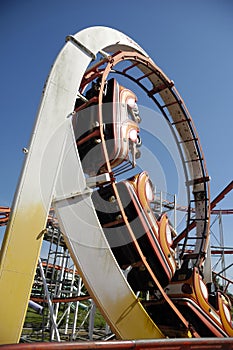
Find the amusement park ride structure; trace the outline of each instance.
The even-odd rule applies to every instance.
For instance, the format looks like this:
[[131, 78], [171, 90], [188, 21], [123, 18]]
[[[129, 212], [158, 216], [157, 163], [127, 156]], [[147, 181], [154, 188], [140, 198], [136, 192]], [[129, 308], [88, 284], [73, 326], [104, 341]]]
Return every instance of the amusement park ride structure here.
[[[110, 28], [92, 27], [66, 38], [67, 42], [55, 61], [45, 86], [39, 111], [12, 208], [1, 208], [0, 224], [8, 224], [1, 249], [0, 270], [0, 286], [2, 295], [0, 301], [0, 344], [15, 343], [19, 341], [29, 300], [40, 308], [42, 289], [50, 311], [52, 330], [51, 340], [60, 340], [57, 320], [59, 305], [66, 303], [66, 333], [72, 303], [76, 302], [76, 316], [82, 299], [90, 300], [90, 313], [97, 306], [116, 338], [123, 340], [165, 338], [232, 337], [231, 301], [225, 291], [215, 289], [212, 276], [210, 237], [210, 215], [216, 205], [233, 187], [232, 182], [214, 201], [210, 202], [209, 179], [200, 142], [191, 117], [182, 99], [171, 81], [138, 44], [123, 34]], [[167, 202], [160, 203], [161, 212], [156, 209], [156, 202], [150, 177], [146, 170], [132, 174], [140, 154], [139, 148], [141, 144], [140, 123], [143, 119], [137, 106], [137, 97], [132, 91], [118, 83], [117, 77], [123, 77], [135, 83], [153, 102], [167, 122], [175, 141], [183, 167], [188, 203], [186, 228], [178, 234], [166, 215]], [[40, 261], [39, 256], [43, 239], [49, 242], [48, 261]], [[77, 339], [75, 318], [70, 340]], [[177, 203], [172, 203], [172, 209], [177, 211]], [[83, 282], [87, 291], [82, 295]]]

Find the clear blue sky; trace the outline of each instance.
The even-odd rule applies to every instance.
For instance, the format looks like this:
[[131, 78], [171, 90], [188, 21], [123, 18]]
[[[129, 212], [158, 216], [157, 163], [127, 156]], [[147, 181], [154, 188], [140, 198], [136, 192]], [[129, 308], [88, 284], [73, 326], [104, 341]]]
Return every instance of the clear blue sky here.
[[[65, 37], [69, 34], [73, 34], [86, 27], [100, 25], [112, 27], [127, 34], [146, 50], [152, 58], [175, 83], [191, 114], [198, 132], [206, 159], [208, 171], [211, 177], [211, 195], [213, 199], [232, 179], [233, 169], [232, 154], [233, 112], [232, 108], [233, 94], [233, 0], [156, 0], [112, 1], [101, 0], [97, 1], [63, 0], [0, 0], [0, 36], [1, 40], [0, 71], [0, 104], [1, 126], [0, 142], [1, 158], [0, 205], [10, 206], [14, 195], [24, 156], [21, 150], [28, 144], [36, 115], [44, 82], [55, 58], [65, 42]], [[232, 229], [233, 217], [224, 218], [224, 229], [226, 245], [233, 246]], [[233, 208], [233, 192], [221, 204], [221, 208]]]

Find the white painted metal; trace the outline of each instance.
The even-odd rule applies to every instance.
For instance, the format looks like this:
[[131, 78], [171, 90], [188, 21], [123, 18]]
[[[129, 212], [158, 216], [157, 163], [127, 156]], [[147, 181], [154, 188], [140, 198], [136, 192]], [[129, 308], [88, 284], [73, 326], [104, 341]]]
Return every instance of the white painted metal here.
[[56, 336], [56, 340], [59, 341], [60, 341], [60, 336], [57, 325], [56, 320], [56, 316], [55, 318], [54, 312], [50, 295], [47, 285], [46, 279], [45, 277], [43, 268], [42, 263], [40, 257], [38, 262], [39, 266], [40, 272], [42, 278], [44, 291], [45, 291], [45, 296], [48, 301], [48, 305], [50, 313], [50, 317], [53, 331]]
[[[146, 54], [134, 41], [123, 34], [113, 29], [102, 27], [93, 27], [84, 30], [73, 36], [81, 45], [77, 46], [74, 41], [68, 41], [59, 54], [51, 70], [45, 86], [30, 144], [13, 203], [11, 217], [5, 235], [0, 258], [0, 287], [1, 291], [0, 308], [1, 312], [0, 321], [0, 343], [13, 343], [18, 341], [21, 333], [41, 246], [43, 229], [45, 229], [48, 212], [50, 208], [59, 169], [65, 157], [64, 150], [67, 134], [67, 118], [72, 112], [81, 80], [92, 58], [88, 50], [95, 55], [101, 50], [108, 53], [122, 49], [139, 51], [143, 54]], [[140, 307], [135, 296], [124, 299], [124, 307], [125, 313], [113, 322], [118, 322], [126, 329], [118, 332], [126, 338], [134, 337], [150, 338], [163, 336], [153, 323]], [[138, 313], [135, 320], [136, 329], [133, 333], [127, 333], [128, 324], [123, 324], [122, 320], [129, 311], [134, 310], [135, 306], [145, 316], [141, 318]], [[72, 190], [79, 192], [84, 186], [83, 176], [78, 176], [79, 181]], [[62, 186], [67, 184], [60, 182], [56, 189], [58, 193], [64, 193]], [[90, 198], [88, 194], [83, 197], [83, 202], [91, 206]], [[96, 227], [96, 218], [92, 217], [93, 223]], [[114, 264], [108, 253], [110, 265]], [[119, 279], [123, 278], [119, 270]], [[82, 49], [81, 46], [85, 47], [89, 50]], [[77, 252], [75, 247], [73, 254]], [[108, 250], [105, 245], [104, 251]], [[75, 171], [79, 174], [79, 169]], [[136, 332], [140, 327], [140, 332]]]
[[[84, 53], [80, 52], [71, 44], [67, 44], [60, 53], [49, 75], [43, 94], [28, 152], [25, 156], [25, 162], [13, 203], [11, 217], [5, 235], [0, 258], [0, 287], [1, 291], [0, 308], [2, 317], [0, 321], [0, 343], [13, 343], [19, 340], [36, 267], [43, 237], [41, 233], [45, 227], [53, 193], [57, 173], [62, 155], [64, 139], [66, 131], [64, 125], [65, 120], [71, 111], [76, 97], [77, 87], [81, 80], [82, 74], [90, 60]], [[79, 62], [80, 55], [84, 57], [84, 61]]]
[[[80, 171], [80, 162], [77, 150], [71, 121], [67, 120], [70, 132], [67, 136], [63, 159], [57, 181], [58, 187], [56, 190], [58, 197], [54, 199], [54, 205], [57, 216], [68, 247], [74, 261], [79, 270], [92, 297], [100, 309], [116, 335], [123, 339], [149, 338], [156, 337], [163, 337], [145, 311], [128, 284], [113, 255], [98, 220], [91, 198], [92, 191], [86, 188], [84, 175]], [[81, 182], [77, 184], [77, 178]]]
[[[46, 83], [26, 159], [13, 204], [11, 218], [8, 225], [4, 240], [0, 258], [0, 287], [1, 291], [0, 306], [1, 313], [0, 320], [0, 343], [13, 343], [19, 340], [42, 241], [42, 234], [45, 227], [48, 213], [53, 199], [66, 241], [73, 259], [96, 303], [100, 308], [115, 333], [122, 339], [155, 338], [164, 337], [147, 314], [132, 291], [113, 256], [104, 235], [95, 212], [91, 198], [91, 189], [87, 188], [76, 147], [70, 120], [81, 80], [92, 59], [100, 52], [107, 54], [121, 50], [130, 51], [137, 51], [148, 57], [144, 50], [130, 38], [114, 29], [103, 27], [94, 27], [85, 29], [69, 38], [66, 44], [59, 54], [53, 66]], [[198, 165], [193, 171], [191, 179], [202, 176]], [[192, 143], [186, 157], [195, 153], [195, 147]], [[169, 102], [170, 96], [162, 96], [165, 102]], [[180, 130], [180, 136], [185, 139], [184, 130]], [[195, 185], [193, 190], [198, 190], [199, 185]], [[203, 211], [200, 207], [200, 218]]]

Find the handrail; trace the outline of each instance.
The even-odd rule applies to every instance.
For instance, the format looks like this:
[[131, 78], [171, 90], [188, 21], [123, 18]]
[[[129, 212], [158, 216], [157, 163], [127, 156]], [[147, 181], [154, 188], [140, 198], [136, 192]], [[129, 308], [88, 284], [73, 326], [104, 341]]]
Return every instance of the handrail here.
[[86, 342], [66, 342], [58, 343], [54, 342], [48, 343], [44, 343], [40, 342], [36, 343], [24, 343], [4, 345], [0, 346], [0, 350], [84, 350], [88, 349], [119, 350], [147, 350], [149, 349], [154, 350], [158, 349], [175, 350], [193, 350], [198, 349], [207, 350], [211, 349], [212, 350], [229, 350], [233, 349], [232, 338], [192, 338], [190, 339], [169, 339], [147, 340], [112, 341], [105, 342], [101, 341], [93, 342], [94, 341]]

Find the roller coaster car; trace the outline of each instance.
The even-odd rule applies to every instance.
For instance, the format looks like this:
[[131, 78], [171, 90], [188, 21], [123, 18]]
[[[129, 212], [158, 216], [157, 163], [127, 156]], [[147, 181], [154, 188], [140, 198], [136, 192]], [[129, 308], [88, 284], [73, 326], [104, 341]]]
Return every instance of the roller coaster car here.
[[[204, 282], [199, 270], [196, 267], [187, 272], [186, 279], [183, 279], [183, 273], [179, 274], [177, 270], [176, 280], [170, 284], [166, 289], [168, 295], [183, 315], [201, 337], [233, 337], [233, 328], [231, 316], [231, 304], [229, 299], [222, 291], [216, 291], [211, 295], [208, 290], [207, 286]], [[158, 320], [158, 314], [161, 310], [165, 311], [165, 307], [155, 303], [147, 306], [148, 311], [153, 314], [152, 317], [154, 320], [165, 324], [169, 322], [172, 322], [170, 326], [174, 328], [174, 323], [168, 312], [166, 315], [166, 319]]]
[[[157, 289], [152, 279], [142, 261], [137, 246], [138, 244], [142, 252], [154, 273], [163, 286], [167, 285], [176, 271], [176, 264], [174, 256], [174, 252], [171, 247], [172, 243], [172, 232], [166, 215], [162, 215], [159, 221], [156, 219], [150, 207], [150, 202], [153, 201], [153, 190], [151, 182], [146, 172], [142, 172], [134, 177], [116, 184], [116, 191], [112, 185], [108, 185], [94, 192], [92, 197], [98, 217], [103, 228], [107, 239], [120, 268], [125, 269], [131, 266], [131, 269], [127, 276], [129, 282], [134, 291], [153, 291]], [[124, 215], [122, 212], [118, 200], [118, 194], [124, 209]]]
[[[131, 152], [132, 163], [135, 167], [135, 159], [141, 155], [136, 146], [140, 146], [139, 129], [139, 125], [140, 120], [139, 111], [136, 103], [137, 99], [136, 95], [128, 89], [122, 86], [113, 78], [106, 82], [102, 100], [102, 122], [100, 119], [98, 106], [100, 85], [98, 81], [92, 84], [91, 89], [87, 91], [85, 97], [88, 101], [84, 102], [80, 99], [77, 99], [75, 107], [76, 114], [73, 119], [74, 131], [78, 149], [84, 172], [93, 175], [99, 174], [107, 171], [106, 162], [102, 144], [105, 142], [110, 163], [112, 168], [116, 167], [124, 161], [128, 160]], [[103, 127], [104, 141], [101, 137], [101, 127]]]

